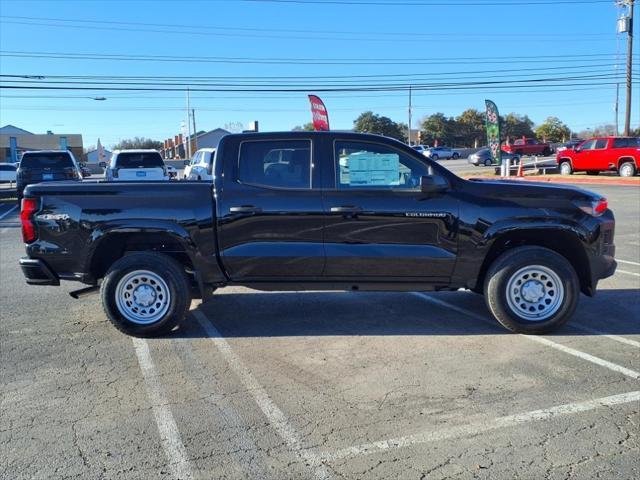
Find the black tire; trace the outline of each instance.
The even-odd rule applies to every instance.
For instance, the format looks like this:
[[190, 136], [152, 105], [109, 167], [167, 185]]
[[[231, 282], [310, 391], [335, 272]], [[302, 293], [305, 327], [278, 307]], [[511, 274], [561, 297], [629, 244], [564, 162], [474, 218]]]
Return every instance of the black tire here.
[[[509, 330], [516, 333], [531, 334], [539, 334], [546, 333], [558, 328], [567, 322], [575, 312], [580, 291], [579, 280], [575, 271], [567, 259], [555, 252], [546, 248], [534, 246], [523, 246], [507, 251], [495, 260], [487, 272], [484, 287], [485, 300], [489, 309], [497, 320]], [[538, 320], [528, 319], [512, 307], [507, 297], [511, 292], [507, 291], [511, 282], [527, 267], [535, 268], [542, 267], [554, 273], [563, 289], [562, 297], [558, 300], [556, 310], [550, 309], [549, 315]], [[523, 298], [516, 300], [525, 308], [535, 308]], [[560, 292], [547, 289], [544, 295], [555, 294], [558, 299]], [[540, 285], [553, 278], [543, 279], [544, 275], [531, 280], [539, 280]], [[528, 282], [527, 280], [517, 295], [526, 295], [524, 288]], [[536, 315], [538, 310], [532, 310], [532, 315]]]
[[456, 152], [455, 151], [452, 155], [452, 159], [457, 159], [461, 156]]
[[552, 153], [551, 152], [550, 148], [547, 147], [543, 149], [542, 154], [544, 156], [548, 156]]
[[433, 160], [438, 160], [439, 158], [440, 157], [436, 154], [432, 154], [430, 158]]
[[489, 167], [492, 165], [492, 160], [490, 159], [486, 159], [484, 162], [484, 166]]
[[633, 162], [623, 162], [619, 167], [619, 168], [618, 172], [621, 177], [633, 177], [636, 173], [636, 168]]
[[[104, 310], [109, 320], [117, 329], [126, 334], [138, 337], [149, 337], [163, 335], [169, 333], [186, 317], [191, 301], [190, 286], [183, 268], [178, 262], [169, 256], [153, 252], [138, 252], [124, 256], [113, 264], [104, 277], [101, 287], [101, 297]], [[161, 278], [168, 290], [168, 298], [166, 312], [154, 322], [145, 324], [137, 323], [128, 319], [120, 309], [117, 300], [119, 282], [126, 276], [138, 270], [148, 271]]]

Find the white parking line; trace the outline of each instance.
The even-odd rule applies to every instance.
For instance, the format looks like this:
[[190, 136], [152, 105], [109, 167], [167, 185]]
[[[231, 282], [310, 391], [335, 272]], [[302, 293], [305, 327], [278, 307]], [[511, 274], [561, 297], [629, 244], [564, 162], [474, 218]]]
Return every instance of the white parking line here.
[[606, 333], [601, 331], [584, 325], [576, 324], [571, 324], [571, 326], [577, 329], [608, 338], [615, 341], [632, 346], [640, 348], [640, 342], [620, 336]]
[[144, 339], [133, 338], [134, 349], [145, 381], [147, 392], [160, 436], [161, 443], [169, 462], [168, 466], [174, 478], [181, 480], [188, 480], [193, 478], [192, 470], [185, 447], [181, 439], [179, 431], [166, 399], [150, 353], [148, 344]]
[[630, 272], [625, 270], [617, 269], [616, 268], [616, 273], [621, 273], [630, 275], [638, 277], [640, 277], [640, 274], [638, 273]]
[[241, 381], [269, 422], [291, 450], [311, 468], [316, 479], [326, 479], [331, 477], [321, 458], [310, 450], [303, 447], [301, 439], [293, 427], [288, 421], [285, 415], [271, 399], [267, 393], [244, 364], [221, 334], [203, 313], [197, 309], [191, 312], [205, 331], [210, 339], [214, 344]]
[[[555, 349], [617, 372], [625, 375], [631, 378], [640, 379], [640, 373], [635, 371], [581, 351], [560, 344], [552, 341], [547, 338], [533, 335], [521, 335], [522, 337], [545, 345]], [[433, 303], [466, 315], [484, 322], [489, 322], [495, 325], [495, 323], [490, 321], [485, 317], [476, 313], [445, 301], [440, 300], [420, 292], [414, 292], [415, 295]]]
[[547, 420], [562, 416], [584, 412], [607, 406], [612, 406], [636, 402], [640, 401], [640, 390], [591, 400], [561, 405], [553, 407], [500, 417], [491, 420], [453, 427], [452, 428], [432, 431], [425, 431], [411, 435], [345, 448], [333, 453], [329, 452], [320, 455], [326, 461], [332, 461], [357, 456], [381, 452], [386, 450], [451, 439], [471, 437], [486, 432], [502, 428], [511, 427], [530, 422]]
[[640, 266], [640, 263], [631, 261], [623, 260], [616, 258], [616, 261], [619, 263], [629, 264], [631, 265]]
[[17, 205], [14, 206], [5, 212], [1, 214], [0, 215], [0, 220], [4, 219], [7, 216], [16, 209], [17, 209]]

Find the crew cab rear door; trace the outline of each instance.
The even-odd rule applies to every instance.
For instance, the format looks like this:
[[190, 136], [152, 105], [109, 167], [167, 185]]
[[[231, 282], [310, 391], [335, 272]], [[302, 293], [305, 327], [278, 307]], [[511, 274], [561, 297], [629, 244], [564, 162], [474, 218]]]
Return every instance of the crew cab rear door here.
[[216, 192], [217, 199], [219, 247], [223, 265], [230, 278], [235, 281], [272, 281], [276, 278], [289, 281], [298, 278], [321, 276], [324, 265], [323, 227], [321, 191], [318, 187], [319, 171], [314, 164], [317, 147], [311, 136], [307, 137], [296, 135], [294, 139], [251, 136], [229, 139], [218, 150], [215, 162], [223, 161], [223, 173], [216, 167], [216, 175], [222, 174], [222, 190]]
[[326, 217], [325, 234], [326, 265], [324, 272], [325, 279], [346, 280], [350, 278], [373, 281], [448, 281], [452, 273], [457, 253], [458, 200], [448, 191], [432, 194], [423, 194], [420, 186], [421, 178], [430, 174], [429, 160], [417, 154], [411, 154], [390, 143], [337, 138], [333, 142], [333, 187], [323, 190], [324, 208]]

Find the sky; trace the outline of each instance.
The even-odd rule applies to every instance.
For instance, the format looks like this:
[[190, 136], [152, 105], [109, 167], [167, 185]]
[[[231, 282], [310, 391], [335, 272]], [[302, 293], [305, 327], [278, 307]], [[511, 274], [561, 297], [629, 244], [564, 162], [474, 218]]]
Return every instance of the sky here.
[[[178, 134], [186, 117], [186, 85], [190, 87], [190, 105], [195, 111], [197, 130], [209, 130], [231, 124], [247, 126], [258, 119], [262, 131], [290, 130], [311, 120], [307, 93], [317, 93], [327, 105], [332, 129], [349, 129], [360, 112], [371, 111], [407, 123], [408, 85], [412, 87], [413, 127], [417, 127], [420, 119], [437, 111], [455, 117], [468, 108], [483, 110], [486, 97], [495, 101], [503, 115], [512, 111], [527, 115], [538, 124], [550, 116], [560, 117], [574, 132], [614, 121], [615, 82], [620, 82], [620, 129], [624, 123], [626, 35], [616, 34], [616, 20], [620, 11], [611, 0], [394, 0], [132, 1], [56, 1], [0, 0], [0, 125], [11, 124], [35, 133], [82, 133], [85, 146], [95, 145], [98, 138], [107, 146], [137, 135], [162, 140]], [[636, 35], [632, 127], [640, 126], [640, 35]], [[176, 91], [96, 90], [100, 88], [174, 89]], [[7, 86], [60, 87], [64, 89], [14, 89]], [[290, 90], [265, 92], [228, 91], [233, 90]]]

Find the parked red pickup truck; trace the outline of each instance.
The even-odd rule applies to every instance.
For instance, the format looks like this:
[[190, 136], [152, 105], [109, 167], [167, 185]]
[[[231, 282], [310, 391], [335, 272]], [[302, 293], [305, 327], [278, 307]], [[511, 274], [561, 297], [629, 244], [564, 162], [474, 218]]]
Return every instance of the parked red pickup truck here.
[[551, 154], [552, 150], [550, 144], [538, 141], [539, 140], [527, 138], [527, 139], [522, 138], [514, 141], [513, 144], [507, 144], [502, 146], [502, 150], [519, 156], [528, 155], [541, 155], [546, 156]]
[[640, 137], [610, 137], [591, 138], [571, 149], [567, 149], [557, 153], [557, 161], [561, 173], [565, 175], [571, 174], [575, 171], [585, 171], [589, 174], [596, 175], [603, 171], [613, 170], [618, 172], [620, 176], [630, 177], [636, 174], [640, 165]]

